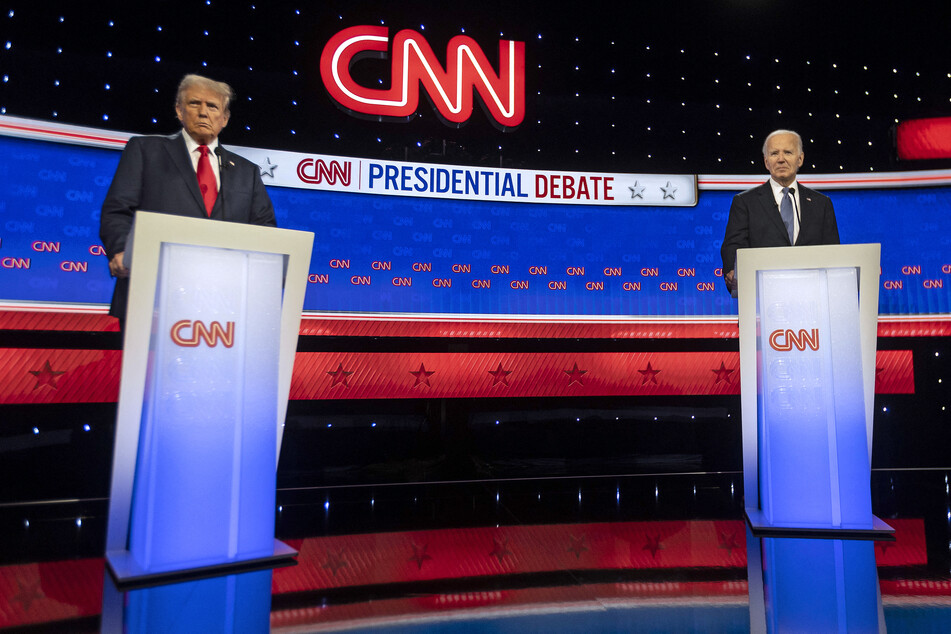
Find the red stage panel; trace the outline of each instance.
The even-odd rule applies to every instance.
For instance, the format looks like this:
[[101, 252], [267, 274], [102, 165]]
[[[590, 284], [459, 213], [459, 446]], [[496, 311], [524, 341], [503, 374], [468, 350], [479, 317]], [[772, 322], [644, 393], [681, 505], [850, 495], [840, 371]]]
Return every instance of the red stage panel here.
[[31, 404], [117, 402], [121, 352], [112, 350], [5, 349], [0, 349], [0, 404], [27, 403]]
[[[560, 338], [673, 339], [690, 338], [737, 339], [737, 317], [701, 318], [562, 319], [546, 318], [531, 319], [499, 316], [399, 315], [304, 313], [299, 333], [303, 336], [502, 338]], [[118, 320], [107, 315], [105, 306], [78, 306], [43, 308], [36, 305], [20, 306], [0, 304], [0, 330], [100, 331], [113, 332], [118, 330]], [[951, 336], [951, 315], [881, 315], [878, 324], [878, 337], [896, 337]]]
[[[645, 395], [739, 395], [738, 352], [523, 353], [407, 353], [298, 352], [290, 392], [290, 399], [452, 398]], [[85, 403], [117, 401], [121, 358], [120, 350], [0, 349], [0, 404]], [[914, 393], [913, 357], [911, 351], [878, 351], [876, 393]]]
[[505, 397], [706, 394], [738, 394], [738, 352], [662, 353], [360, 353], [298, 353], [291, 389], [291, 399], [415, 398], [456, 397], [468, 398]]

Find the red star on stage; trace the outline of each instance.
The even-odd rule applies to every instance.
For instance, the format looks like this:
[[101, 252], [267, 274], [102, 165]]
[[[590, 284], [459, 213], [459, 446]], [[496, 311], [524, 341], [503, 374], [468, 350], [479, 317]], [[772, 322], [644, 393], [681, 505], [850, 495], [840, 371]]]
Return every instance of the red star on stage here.
[[646, 370], [638, 370], [638, 372], [642, 374], [643, 379], [642, 382], [643, 386], [649, 382], [657, 385], [656, 375], [661, 371], [652, 369], [650, 362], [648, 362]]
[[413, 387], [423, 384], [428, 387], [431, 387], [429, 380], [429, 377], [436, 373], [433, 371], [426, 371], [423, 363], [422, 363], [417, 371], [410, 371], [410, 374], [414, 375], [416, 379]]
[[721, 532], [718, 536], [719, 543], [718, 547], [722, 549], [727, 549], [729, 555], [732, 555], [732, 550], [741, 548], [737, 541], [736, 533], [725, 533]]
[[495, 556], [501, 565], [504, 556], [509, 555], [511, 556], [513, 553], [507, 549], [508, 538], [500, 541], [497, 539], [493, 539], [494, 545], [494, 549], [488, 554], [491, 556]]
[[54, 371], [51, 366], [51, 365], [48, 359], [41, 370], [33, 371], [29, 371], [37, 380], [34, 390], [44, 385], [48, 385], [54, 389], [57, 389], [58, 376], [65, 374], [65, 371]]
[[424, 544], [423, 548], [419, 548], [416, 544], [412, 544], [412, 547], [414, 554], [407, 560], [416, 562], [420, 571], [425, 561], [434, 559], [429, 555], [427, 554], [428, 544]]
[[649, 550], [654, 558], [656, 559], [657, 553], [659, 550], [663, 550], [665, 548], [660, 544], [661, 539], [659, 535], [653, 536], [647, 536], [645, 545], [641, 548], [644, 550]]
[[343, 551], [342, 549], [335, 552], [327, 551], [327, 561], [321, 566], [324, 568], [330, 570], [335, 577], [339, 569], [349, 566], [343, 555]]
[[513, 372], [504, 370], [502, 365], [500, 362], [497, 370], [490, 370], [487, 372], [493, 376], [493, 386], [501, 382], [504, 386], [509, 386], [507, 376]]
[[565, 373], [569, 375], [569, 387], [572, 383], [577, 382], [581, 385], [583, 385], [582, 376], [587, 373], [587, 370], [580, 370], [575, 362], [571, 370], [564, 370]]
[[566, 550], [575, 554], [577, 559], [580, 559], [581, 553], [590, 550], [585, 544], [587, 536], [583, 535], [579, 538], [574, 537], [573, 535], [569, 534], [570, 545]]
[[722, 381], [728, 382], [728, 384], [732, 382], [731, 378], [731, 374], [736, 370], [732, 369], [726, 369], [723, 361], [721, 361], [721, 365], [719, 369], [714, 369], [710, 370], [717, 375], [715, 382], [717, 384]]
[[11, 597], [11, 601], [22, 606], [24, 612], [29, 613], [31, 607], [34, 602], [42, 600], [47, 597], [41, 590], [39, 581], [29, 583], [28, 585], [24, 585], [17, 577], [17, 584], [19, 587], [19, 592], [15, 595]]
[[348, 378], [354, 372], [343, 370], [342, 364], [338, 364], [337, 370], [327, 372], [332, 378], [331, 388], [339, 384], [343, 384], [345, 387], [349, 387]]

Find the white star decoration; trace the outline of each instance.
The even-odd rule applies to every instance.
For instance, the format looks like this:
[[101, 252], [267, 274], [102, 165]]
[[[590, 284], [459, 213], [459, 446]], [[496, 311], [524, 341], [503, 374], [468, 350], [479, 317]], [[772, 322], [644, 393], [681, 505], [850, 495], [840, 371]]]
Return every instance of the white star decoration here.
[[270, 159], [268, 156], [266, 159], [267, 162], [266, 165], [259, 166], [261, 175], [262, 177], [266, 175], [274, 179], [274, 171], [278, 166], [278, 164], [271, 163]]

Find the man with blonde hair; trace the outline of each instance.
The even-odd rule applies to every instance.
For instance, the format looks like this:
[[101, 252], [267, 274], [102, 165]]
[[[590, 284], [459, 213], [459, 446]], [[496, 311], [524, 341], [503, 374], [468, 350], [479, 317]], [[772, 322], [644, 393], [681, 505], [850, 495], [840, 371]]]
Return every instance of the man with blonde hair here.
[[273, 207], [262, 181], [258, 166], [220, 146], [217, 135], [228, 125], [233, 91], [228, 84], [197, 75], [186, 75], [180, 82], [176, 96], [175, 109], [183, 130], [170, 136], [144, 136], [131, 138], [125, 148], [101, 210], [100, 236], [109, 260], [110, 272], [117, 280], [109, 313], [121, 320], [125, 319], [129, 272], [125, 260], [125, 247], [136, 210], [141, 210], [217, 220], [271, 226], [276, 225]]

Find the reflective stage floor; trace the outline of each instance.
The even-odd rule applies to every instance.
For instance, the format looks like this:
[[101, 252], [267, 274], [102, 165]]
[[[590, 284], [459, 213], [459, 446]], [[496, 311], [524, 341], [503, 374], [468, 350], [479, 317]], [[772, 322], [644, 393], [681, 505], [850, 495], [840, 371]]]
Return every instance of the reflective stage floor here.
[[0, 627], [32, 632], [382, 631], [387, 632], [662, 632], [833, 631], [951, 632], [951, 503], [948, 471], [878, 471], [873, 472], [873, 512], [897, 530], [892, 542], [752, 538], [743, 519], [742, 473], [654, 475], [440, 483], [278, 490], [277, 536], [300, 552], [292, 566], [118, 592], [103, 566], [106, 499], [39, 505], [0, 506], [3, 542], [0, 563]]

